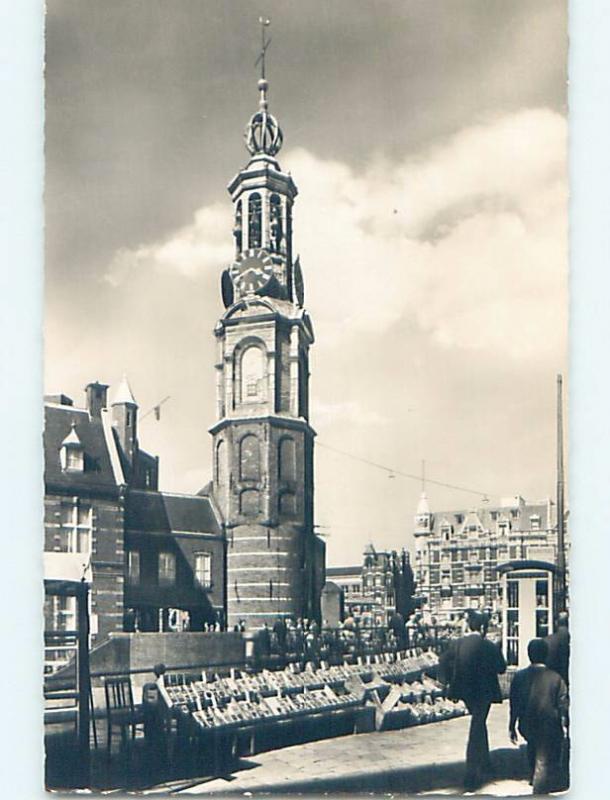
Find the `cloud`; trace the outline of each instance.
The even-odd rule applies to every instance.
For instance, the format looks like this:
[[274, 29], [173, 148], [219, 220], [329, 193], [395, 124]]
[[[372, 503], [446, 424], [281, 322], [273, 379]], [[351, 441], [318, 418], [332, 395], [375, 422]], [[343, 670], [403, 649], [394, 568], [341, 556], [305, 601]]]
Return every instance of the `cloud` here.
[[322, 161], [302, 150], [291, 152], [285, 162], [298, 178], [301, 193], [295, 239], [300, 250], [318, 327], [333, 337], [349, 335], [350, 330], [380, 331], [402, 318], [410, 318], [444, 346], [481, 349], [517, 357], [556, 355], [564, 350], [567, 263], [566, 122], [560, 115], [544, 109], [527, 110], [461, 131], [452, 138], [400, 164], [377, 162], [359, 176], [340, 163]]
[[233, 254], [233, 247], [231, 241], [232, 213], [228, 204], [216, 203], [200, 209], [194, 214], [193, 221], [159, 242], [141, 246], [135, 249], [122, 248], [115, 255], [104, 275], [104, 279], [113, 286], [119, 286], [135, 271], [154, 270], [160, 273], [175, 273], [184, 277], [194, 277], [209, 270], [219, 270], [221, 266], [228, 264]]
[[[566, 119], [546, 109], [528, 109], [463, 129], [450, 138], [395, 164], [378, 157], [360, 173], [340, 162], [323, 159], [301, 148], [285, 153], [282, 166], [295, 175], [300, 192], [295, 211], [295, 243], [302, 256], [310, 309], [323, 347], [335, 347], [355, 334], [385, 331], [400, 320], [409, 320], [442, 347], [483, 350], [511, 358], [561, 358], [565, 348], [567, 297]], [[192, 222], [161, 241], [116, 253], [105, 278], [117, 286], [133, 272], [149, 270], [186, 277], [216, 277], [232, 257], [230, 204], [217, 203], [197, 210]]]

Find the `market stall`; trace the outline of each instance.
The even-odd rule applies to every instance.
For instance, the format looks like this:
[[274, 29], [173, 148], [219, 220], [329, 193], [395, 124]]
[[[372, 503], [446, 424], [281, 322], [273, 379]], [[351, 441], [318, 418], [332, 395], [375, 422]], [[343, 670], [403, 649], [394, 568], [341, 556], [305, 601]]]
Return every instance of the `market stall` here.
[[225, 677], [215, 674], [183, 675], [161, 674], [158, 681], [166, 729], [173, 732], [173, 760], [180, 760], [207, 772], [219, 772], [233, 758], [313, 740], [355, 733], [427, 723], [465, 713], [464, 706], [445, 699], [443, 687], [435, 679], [438, 658], [433, 652], [411, 651], [360, 658], [356, 664], [309, 666], [302, 670], [294, 665], [278, 671], [262, 670], [254, 674], [233, 670]]

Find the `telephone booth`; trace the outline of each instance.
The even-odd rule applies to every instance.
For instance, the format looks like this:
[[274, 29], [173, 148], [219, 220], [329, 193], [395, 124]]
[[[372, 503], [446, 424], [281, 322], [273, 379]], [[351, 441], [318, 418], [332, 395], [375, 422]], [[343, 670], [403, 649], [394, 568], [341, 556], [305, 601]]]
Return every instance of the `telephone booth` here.
[[502, 598], [502, 646], [508, 667], [522, 668], [528, 665], [527, 647], [530, 640], [534, 638], [543, 638], [552, 632], [553, 606], [553, 580], [555, 565], [547, 561], [531, 560], [512, 560], [498, 566]]

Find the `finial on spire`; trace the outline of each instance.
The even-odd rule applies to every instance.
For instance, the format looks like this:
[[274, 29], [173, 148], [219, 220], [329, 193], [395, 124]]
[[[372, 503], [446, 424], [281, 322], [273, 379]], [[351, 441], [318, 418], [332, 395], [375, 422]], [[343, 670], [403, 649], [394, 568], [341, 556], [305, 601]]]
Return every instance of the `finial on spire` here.
[[267, 38], [266, 30], [271, 24], [270, 18], [260, 17], [259, 22], [261, 26], [261, 51], [255, 63], [255, 67], [260, 64], [261, 76], [258, 82], [258, 88], [260, 93], [259, 110], [251, 119], [247, 126], [245, 136], [247, 148], [252, 155], [257, 155], [262, 153], [273, 156], [278, 152], [281, 147], [283, 138], [281, 130], [275, 118], [268, 112], [266, 68], [265, 60], [267, 48], [271, 42], [271, 38]]
[[266, 94], [268, 87], [268, 83], [266, 79], [265, 62], [266, 51], [272, 39], [266, 39], [266, 28], [270, 26], [270, 19], [263, 17], [259, 17], [259, 22], [261, 26], [261, 51], [255, 63], [255, 66], [260, 63], [261, 71], [261, 76], [258, 82], [258, 86], [260, 94], [259, 105], [261, 111], [267, 111], [267, 99]]

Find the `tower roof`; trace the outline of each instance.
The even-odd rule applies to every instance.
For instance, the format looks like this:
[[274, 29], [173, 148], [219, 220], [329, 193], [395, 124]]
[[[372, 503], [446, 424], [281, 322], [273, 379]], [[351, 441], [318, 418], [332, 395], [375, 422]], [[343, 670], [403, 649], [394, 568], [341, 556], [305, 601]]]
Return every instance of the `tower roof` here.
[[430, 509], [426, 492], [425, 491], [421, 494], [417, 509], [417, 516], [424, 515], [430, 515]]
[[112, 404], [113, 405], [127, 404], [137, 406], [137, 404], [126, 376], [124, 374], [121, 381], [116, 391]]
[[71, 430], [61, 443], [61, 447], [82, 447], [82, 443], [76, 431], [75, 423], [76, 422], [72, 421], [71, 426]]

